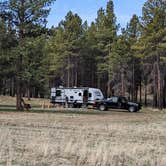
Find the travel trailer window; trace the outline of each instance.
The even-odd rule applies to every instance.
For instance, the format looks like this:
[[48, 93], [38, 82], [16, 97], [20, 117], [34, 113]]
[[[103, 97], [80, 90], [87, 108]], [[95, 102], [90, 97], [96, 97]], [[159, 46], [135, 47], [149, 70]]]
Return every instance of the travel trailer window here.
[[92, 93], [89, 93], [89, 97], [92, 97]]
[[56, 94], [57, 98], [59, 96], [61, 96], [61, 90], [56, 90]]
[[79, 96], [82, 96], [81, 92], [80, 94], [79, 92]]

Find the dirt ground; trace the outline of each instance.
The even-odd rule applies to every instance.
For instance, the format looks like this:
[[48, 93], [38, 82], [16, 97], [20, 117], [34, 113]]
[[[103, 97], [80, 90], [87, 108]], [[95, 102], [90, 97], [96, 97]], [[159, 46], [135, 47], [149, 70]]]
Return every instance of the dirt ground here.
[[29, 166], [33, 165], [36, 166], [83, 166], [121, 166], [119, 165], [127, 166], [144, 166], [166, 166], [166, 112], [157, 112], [145, 111], [137, 113], [131, 113], [120, 111], [112, 111], [102, 112], [96, 111], [93, 113], [87, 112], [83, 114], [78, 112], [76, 113], [72, 112], [60, 113], [62, 112], [48, 113], [8, 112], [3, 112], [1, 109], [0, 116], [0, 165], [15, 165], [20, 166], [24, 165]]

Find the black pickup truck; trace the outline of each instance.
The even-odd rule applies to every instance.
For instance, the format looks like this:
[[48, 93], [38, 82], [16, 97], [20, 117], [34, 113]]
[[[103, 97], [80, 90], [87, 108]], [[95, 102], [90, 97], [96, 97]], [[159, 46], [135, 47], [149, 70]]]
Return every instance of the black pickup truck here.
[[125, 98], [127, 97], [115, 96], [110, 98], [109, 98], [97, 101], [96, 100], [95, 107], [97, 107], [99, 110], [104, 111], [110, 108], [115, 109], [124, 109], [129, 111], [130, 112], [136, 112], [140, 110], [141, 109], [141, 105], [137, 103], [130, 102]]

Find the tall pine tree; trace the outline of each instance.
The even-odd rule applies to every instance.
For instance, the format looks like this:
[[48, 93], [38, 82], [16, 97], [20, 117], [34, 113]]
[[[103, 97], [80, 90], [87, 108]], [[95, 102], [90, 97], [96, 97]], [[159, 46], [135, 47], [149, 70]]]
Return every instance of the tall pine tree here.
[[34, 0], [8, 0], [10, 1], [2, 2], [0, 7], [1, 11], [1, 17], [4, 17], [6, 20], [6, 22], [10, 22], [12, 26], [12, 28], [15, 32], [17, 35], [18, 46], [13, 49], [13, 53], [15, 62], [16, 70], [16, 92], [17, 100], [16, 105], [18, 110], [22, 109], [21, 101], [22, 93], [22, 85], [23, 75], [24, 75], [23, 71], [26, 66], [23, 66], [24, 59], [26, 58], [24, 50], [21, 48], [23, 48], [26, 37], [29, 37], [29, 35], [34, 35], [36, 32], [36, 28], [40, 27], [45, 26], [46, 22], [46, 19], [48, 15], [50, 10], [49, 7], [52, 3], [55, 0], [42, 0], [38, 1]]

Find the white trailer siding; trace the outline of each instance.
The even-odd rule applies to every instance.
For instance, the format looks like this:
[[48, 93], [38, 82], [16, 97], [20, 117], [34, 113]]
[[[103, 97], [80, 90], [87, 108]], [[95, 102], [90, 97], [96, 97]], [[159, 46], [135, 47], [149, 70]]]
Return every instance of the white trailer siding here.
[[92, 104], [94, 103], [94, 101], [98, 100], [102, 100], [104, 98], [103, 94], [100, 89], [94, 88], [89, 88], [89, 95], [88, 102]]
[[76, 102], [77, 103], [82, 104], [86, 102], [88, 104], [94, 104], [96, 100], [100, 100], [104, 98], [104, 97], [100, 89], [94, 88], [90, 88], [84, 87], [86, 88], [51, 88], [51, 102], [54, 103], [65, 103], [67, 98], [68, 103], [72, 103]]

